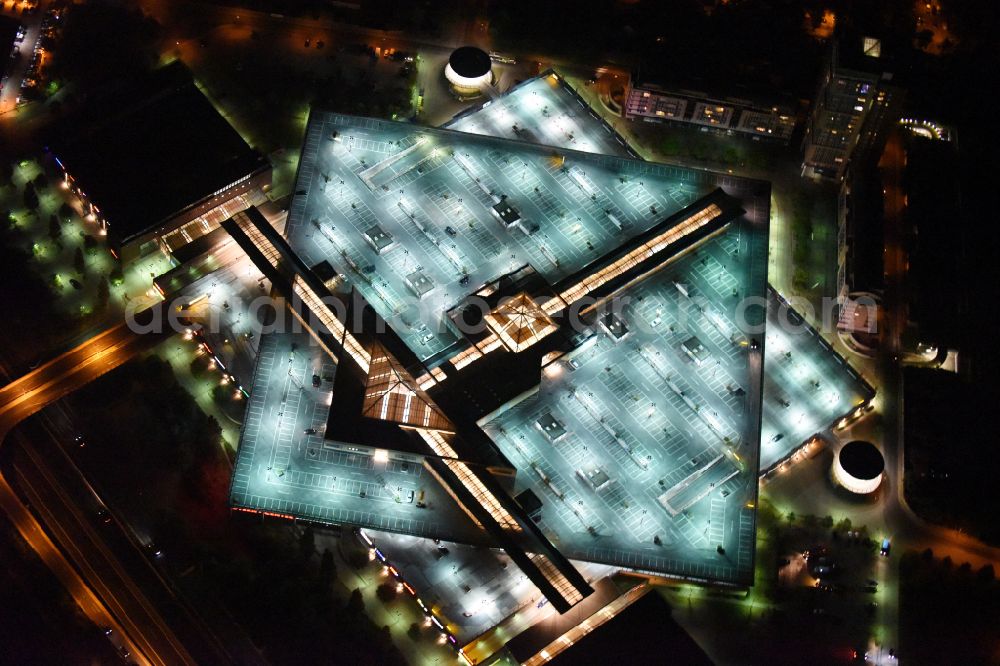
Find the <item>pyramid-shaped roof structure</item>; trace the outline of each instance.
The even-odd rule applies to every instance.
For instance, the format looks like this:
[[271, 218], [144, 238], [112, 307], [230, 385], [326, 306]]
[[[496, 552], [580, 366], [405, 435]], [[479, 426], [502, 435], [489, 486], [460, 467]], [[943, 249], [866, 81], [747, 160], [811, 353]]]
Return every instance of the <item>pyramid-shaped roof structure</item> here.
[[362, 411], [365, 417], [378, 419], [403, 425], [435, 430], [454, 432], [455, 427], [433, 402], [427, 394], [418, 387], [414, 379], [390, 353], [379, 342], [374, 342], [369, 350], [371, 359], [366, 382]]
[[508, 349], [514, 352], [520, 352], [556, 330], [556, 326], [552, 320], [527, 293], [522, 292], [511, 298], [502, 300], [485, 318], [491, 330], [497, 334]]

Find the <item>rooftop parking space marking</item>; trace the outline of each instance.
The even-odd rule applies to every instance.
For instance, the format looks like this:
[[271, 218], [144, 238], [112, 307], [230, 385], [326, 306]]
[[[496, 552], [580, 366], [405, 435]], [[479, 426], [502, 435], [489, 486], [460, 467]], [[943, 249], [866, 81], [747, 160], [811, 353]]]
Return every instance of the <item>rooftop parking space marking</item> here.
[[[871, 387], [818, 335], [808, 327], [795, 325], [790, 332], [781, 324], [787, 319], [797, 320], [797, 313], [779, 317], [780, 297], [769, 288], [766, 355], [760, 469], [767, 470], [796, 450], [808, 437], [827, 428], [858, 405], [867, 402], [873, 394]], [[476, 134], [489, 134], [545, 143], [545, 137], [558, 144], [558, 134], [550, 134], [553, 124], [539, 109], [547, 107], [556, 115], [567, 112], [573, 117], [577, 136], [597, 137], [603, 141], [590, 144], [574, 143], [576, 149], [614, 155], [628, 155], [626, 147], [617, 141], [594, 112], [577, 113], [576, 108], [586, 109], [579, 97], [560, 77], [545, 76], [527, 81], [506, 93], [501, 100], [486, 103], [448, 123], [446, 127]], [[751, 250], [746, 237], [737, 233], [721, 236], [719, 242], [702, 250], [706, 263], [690, 277], [692, 286], [713, 298], [741, 298], [746, 295], [740, 284], [741, 277], [729, 274], [729, 259]], [[616, 189], [641, 209], [658, 202], [634, 179], [617, 185]], [[688, 206], [698, 195], [698, 189], [682, 182], [667, 192], [677, 206]], [[746, 388], [726, 383], [724, 401], [738, 399], [730, 391]], [[813, 376], [822, 377], [819, 388], [809, 381]], [[510, 125], [515, 121], [521, 131], [515, 133]], [[654, 314], [646, 321], [656, 321], [658, 315]], [[709, 332], [709, 345], [716, 336]]]
[[320, 522], [347, 523], [427, 537], [449, 536], [477, 542], [483, 540], [478, 529], [474, 527], [434, 478], [426, 472], [418, 455], [405, 459], [399, 454], [377, 460], [371, 452], [325, 441], [323, 435], [332, 394], [332, 380], [337, 368], [325, 353], [312, 344], [307, 333], [269, 333], [261, 336], [257, 367], [245, 417], [239, 455], [232, 483], [231, 497], [234, 504], [244, 508], [278, 512]]
[[[624, 310], [619, 314], [629, 331], [620, 341], [604, 329], [567, 360], [550, 366], [537, 393], [502, 412], [483, 427], [518, 470], [516, 489], [531, 488], [543, 501], [540, 525], [570, 558], [604, 557], [598, 561], [653, 570], [685, 563], [701, 573], [724, 569], [730, 581], [740, 576], [739, 552], [752, 548], [752, 531], [740, 530], [741, 507], [755, 500], [756, 472], [752, 467], [755, 424], [748, 423], [744, 394], [753, 380], [746, 359], [746, 338], [734, 324], [737, 301], [728, 291], [724, 298], [707, 286], [723, 270], [747, 280], [747, 255], [724, 264], [707, 260], [733, 243], [729, 237], [747, 232], [738, 225], [623, 291]], [[680, 346], [694, 332], [705, 339], [709, 357], [700, 365], [687, 356]], [[538, 425], [552, 421], [567, 432], [555, 440]], [[704, 472], [670, 494], [669, 511], [657, 500], [700, 470]], [[595, 469], [611, 481], [596, 489], [587, 477]], [[716, 322], [734, 331], [730, 337], [723, 337]], [[716, 550], [717, 545], [732, 553], [730, 562]], [[702, 296], [697, 286], [703, 284], [709, 297]]]
[[[325, 259], [350, 279], [415, 352], [424, 360], [453, 344], [455, 338], [443, 323], [441, 314], [484, 283], [529, 262], [551, 283], [571, 274], [676, 211], [686, 202], [710, 190], [716, 179], [708, 174], [621, 158], [575, 152], [382, 121], [374, 121], [315, 111], [309, 123], [307, 147], [317, 152], [303, 169], [288, 223], [289, 241], [310, 263]], [[521, 221], [505, 229], [493, 215], [493, 206], [505, 199], [520, 212]], [[365, 241], [364, 234], [376, 224], [397, 243], [382, 253]], [[405, 287], [405, 278], [417, 271], [427, 277], [428, 291], [417, 296]]]

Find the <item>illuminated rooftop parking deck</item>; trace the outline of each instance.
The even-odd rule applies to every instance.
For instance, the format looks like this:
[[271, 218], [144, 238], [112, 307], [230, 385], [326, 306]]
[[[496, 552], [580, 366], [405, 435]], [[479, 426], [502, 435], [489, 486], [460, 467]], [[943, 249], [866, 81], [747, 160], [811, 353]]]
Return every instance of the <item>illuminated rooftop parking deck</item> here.
[[545, 145], [560, 146], [581, 151], [609, 155], [636, 156], [621, 137], [614, 132], [561, 77], [550, 70], [517, 85], [495, 100], [486, 101], [464, 112], [443, 127], [473, 134], [514, 139]]
[[856, 411], [869, 404], [875, 394], [874, 389], [810, 326], [774, 290], [769, 288], [767, 329], [765, 351], [765, 376], [760, 468], [764, 472], [771, 469], [784, 460], [808, 438], [827, 429], [843, 418], [856, 415]]
[[[862, 405], [869, 404], [875, 393], [874, 389], [812, 328], [773, 289], [769, 288], [763, 416], [760, 463], [761, 473], [772, 469], [790, 456], [810, 437], [827, 429]], [[541, 109], [556, 109], [573, 117], [573, 136], [600, 137], [600, 141], [570, 144], [578, 149], [625, 157], [634, 155], [624, 140], [593, 112], [581, 106], [582, 100], [564, 80], [552, 71], [514, 87], [498, 100], [484, 103], [450, 121], [445, 127], [478, 134], [488, 134], [544, 143], [558, 141], [559, 134], [554, 132], [551, 117], [541, 113]], [[515, 133], [506, 122], [508, 113], [515, 114], [519, 132]]]
[[[547, 366], [537, 390], [501, 409], [482, 426], [518, 471], [514, 493], [530, 488], [543, 501], [540, 526], [569, 558], [718, 581], [744, 582], [752, 566], [757, 479], [756, 462], [759, 423], [754, 416], [760, 396], [760, 362], [737, 322], [739, 301], [733, 294], [764, 280], [762, 261], [755, 259], [754, 244], [767, 242], [742, 218], [729, 229], [617, 294], [620, 310], [614, 315], [629, 334], [621, 338], [606, 328], [594, 325], [594, 336], [576, 350]], [[683, 348], [692, 335], [702, 341], [706, 358], [695, 364]]]
[[[720, 185], [741, 201], [747, 215], [656, 272], [623, 288], [632, 304], [610, 318], [594, 314], [590, 342], [549, 365], [537, 390], [481, 419], [496, 447], [517, 470], [510, 495], [529, 487], [543, 501], [539, 527], [564, 556], [671, 575], [746, 583], [752, 561], [754, 482], [759, 447], [764, 447], [763, 461], [781, 460], [806, 437], [848, 410], [870, 389], [814, 335], [772, 336], [776, 308], [768, 307], [769, 334], [761, 342], [770, 368], [785, 343], [802, 364], [786, 361], [787, 376], [769, 380], [760, 405], [760, 365], [735, 320], [734, 305], [745, 296], [763, 295], [768, 198], [754, 181], [631, 160], [623, 141], [584, 107], [559, 78], [545, 74], [451, 122], [453, 128], [610, 153], [610, 157], [315, 111], [310, 121], [289, 222], [289, 245], [311, 266], [326, 260], [382, 314], [429, 371], [417, 375], [421, 390], [450, 385], [437, 363], [460, 352], [453, 333], [440, 324], [449, 308], [506, 273], [528, 264], [553, 286], [606, 266], [608, 256]], [[258, 369], [233, 486], [233, 504], [329, 522], [347, 523], [472, 543], [494, 543], [475, 523], [492, 518], [512, 533], [517, 519], [507, 520], [509, 497], [488, 478], [486, 488], [469, 465], [442, 462], [456, 454], [449, 434], [423, 429], [424, 454], [347, 444], [323, 433], [333, 398], [323, 355], [310, 357], [322, 373], [312, 432], [284, 425], [289, 386], [309, 395], [308, 373], [274, 372], [273, 352], [270, 371]], [[515, 359], [530, 353], [522, 343], [546, 344], [548, 323], [528, 302], [505, 311], [509, 341], [494, 330], [490, 346]], [[479, 519], [463, 510], [434, 474], [462, 476], [468, 496], [481, 499]], [[407, 423], [406, 402], [417, 394], [410, 379], [379, 404]], [[574, 595], [548, 557], [530, 563], [569, 599]], [[291, 367], [293, 340], [276, 333], [274, 342], [262, 337], [262, 364], [273, 344]], [[682, 344], [695, 338], [702, 361], [696, 364]], [[798, 383], [801, 373], [823, 375], [820, 386]], [[507, 439], [521, 428], [527, 453]], [[764, 409], [763, 443], [752, 423]], [[799, 403], [811, 418], [796, 417]], [[519, 116], [505, 127], [507, 112]]]
[[[287, 225], [289, 242], [309, 266], [325, 260], [353, 284], [421, 360], [455, 353], [456, 337], [445, 323], [443, 313], [485, 283], [528, 263], [553, 285], [720, 185], [739, 197], [746, 186], [733, 177], [615, 157], [552, 148], [406, 124], [314, 111], [308, 123], [298, 182]], [[515, 208], [519, 218], [507, 227], [495, 214], [494, 207], [503, 202]], [[394, 242], [382, 250], [372, 246], [372, 230], [376, 227]]]
[[[501, 354], [517, 359], [565, 323], [554, 323], [542, 304], [564, 292], [573, 301], [586, 294], [609, 296], [608, 288], [651, 304], [671, 296], [699, 313], [695, 328], [744, 393], [720, 396], [699, 388], [706, 381], [676, 358], [665, 315], [635, 310], [653, 324], [650, 331], [627, 310], [609, 323], [622, 335], [605, 339], [592, 321], [593, 348], [577, 350], [581, 383], [574, 405], [588, 400], [584, 391], [601, 390], [599, 360], [583, 364], [600, 349], [646, 392], [668, 398], [660, 416], [625, 417], [613, 440], [616, 451], [597, 464], [570, 469], [567, 476], [590, 492], [622, 499], [590, 510], [602, 515], [592, 526], [559, 523], [565, 502], [553, 501], [549, 489], [535, 488], [543, 503], [541, 542], [534, 526], [511, 514], [510, 495], [540, 476], [541, 464], [516, 465], [516, 485], [505, 491], [481, 474], [474, 446], [482, 447], [482, 461], [514, 454], [473, 437], [420, 427], [414, 432], [426, 445], [421, 455], [381, 443], [348, 443], [316, 427], [284, 426], [290, 379], [259, 368], [233, 488], [233, 504], [331, 522], [347, 523], [474, 543], [491, 540], [484, 533], [469, 534], [489, 522], [522, 542], [535, 538], [538, 544], [554, 541], [574, 557], [679, 576], [748, 583], [752, 560], [753, 516], [740, 508], [753, 500], [760, 394], [759, 364], [732, 316], [740, 296], [764, 295], [769, 192], [764, 183], [634, 160], [314, 111], [308, 131], [287, 227], [288, 243], [305, 267], [327, 262], [358, 292], [430, 371], [401, 381], [395, 365], [334, 321], [326, 325], [357, 362], [323, 370], [320, 388], [355, 364], [369, 374], [369, 413], [411, 428], [414, 404], [423, 420], [452, 420], [453, 411], [437, 415], [418, 393], [443, 379], [439, 365], [467, 345], [444, 323], [447, 311], [485, 285], [524, 265], [556, 291], [522, 295], [492, 311], [491, 333]], [[570, 604], [582, 589], [557, 552], [528, 549], [527, 569], [536, 568]], [[412, 464], [427, 476], [448, 485], [418, 488], [388, 480], [380, 465]], [[375, 485], [352, 498], [336, 492], [344, 454]], [[433, 500], [435, 514], [457, 515], [455, 534], [437, 534], [442, 525], [433, 514], [412, 516], [412, 490]], [[324, 314], [317, 290], [298, 273], [289, 283], [313, 314]], [[576, 446], [581, 414], [552, 405], [568, 432], [555, 446]], [[277, 441], [267, 423], [291, 440], [320, 437], [319, 447], [296, 446], [307, 457], [288, 460], [288, 443]], [[685, 296], [673, 282], [682, 277], [705, 283], [709, 305], [693, 302], [695, 287]], [[384, 515], [361, 510], [371, 490], [382, 487], [391, 503], [378, 508]], [[696, 202], [721, 187], [743, 209]], [[516, 94], [532, 95], [532, 86], [566, 91], [553, 76], [519, 88]], [[693, 253], [671, 263], [674, 254], [699, 247], [708, 252], [703, 264], [689, 266]], [[668, 420], [677, 420], [676, 440], [659, 441]], [[262, 349], [291, 349], [291, 341], [262, 339]], [[301, 472], [307, 468], [319, 491], [302, 485]], [[585, 145], [598, 146], [615, 136], [600, 126], [601, 139]], [[443, 509], [438, 494], [450, 495], [451, 511]], [[270, 405], [253, 402], [260, 394], [272, 396]], [[467, 439], [459, 455], [451, 438]], [[658, 513], [647, 520], [630, 507]], [[719, 535], [700, 522], [712, 518]]]

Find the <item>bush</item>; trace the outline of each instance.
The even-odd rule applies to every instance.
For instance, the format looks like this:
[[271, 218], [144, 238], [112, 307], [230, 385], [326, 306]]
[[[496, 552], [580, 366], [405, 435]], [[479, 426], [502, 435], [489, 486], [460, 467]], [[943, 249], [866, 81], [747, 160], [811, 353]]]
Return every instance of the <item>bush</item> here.
[[218, 384], [213, 389], [213, 396], [214, 400], [220, 403], [226, 403], [233, 398], [233, 387], [228, 384]]
[[376, 590], [376, 596], [382, 601], [386, 603], [394, 600], [397, 596], [396, 583], [388, 581], [379, 585]]
[[29, 182], [25, 186], [23, 194], [23, 201], [26, 208], [30, 210], [36, 210], [39, 205], [39, 199], [33, 183]]
[[367, 553], [355, 550], [350, 553], [347, 558], [349, 564], [356, 569], [363, 569], [370, 561]]
[[360, 588], [355, 588], [352, 592], [347, 603], [346, 609], [350, 612], [359, 615], [364, 612], [364, 602]]

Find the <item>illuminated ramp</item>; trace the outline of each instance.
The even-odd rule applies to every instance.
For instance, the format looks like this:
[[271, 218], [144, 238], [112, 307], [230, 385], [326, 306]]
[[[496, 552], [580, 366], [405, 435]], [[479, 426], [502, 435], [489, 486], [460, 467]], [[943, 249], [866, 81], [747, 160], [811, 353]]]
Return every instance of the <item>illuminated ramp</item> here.
[[[460, 459], [452, 445], [456, 437], [452, 422], [420, 387], [409, 373], [371, 331], [346, 330], [347, 308], [337, 308], [338, 300], [302, 262], [283, 239], [254, 207], [223, 223], [224, 227], [280, 292], [289, 299], [288, 307], [338, 365], [338, 377], [354, 373], [363, 379], [363, 396], [360, 416], [371, 421], [391, 424], [394, 433], [412, 433], [423, 442], [432, 454], [424, 458], [424, 465], [441, 484], [462, 510], [504, 550], [556, 609], [564, 613], [593, 592], [579, 572], [550, 542], [486, 467]], [[360, 343], [356, 335], [376, 338], [376, 342], [366, 346]], [[384, 441], [367, 441], [367, 445], [384, 446]], [[350, 396], [340, 395], [335, 400], [350, 401]]]
[[370, 368], [371, 356], [345, 325], [347, 307], [334, 307], [343, 302], [331, 293], [322, 282], [291, 249], [283, 238], [254, 206], [221, 223], [224, 228], [284, 297], [288, 299], [287, 307], [318, 343], [336, 363], [341, 357], [337, 350], [343, 350], [351, 361], [367, 374]]
[[668, 217], [650, 229], [555, 285], [556, 295], [541, 305], [547, 314], [560, 312], [585, 297], [599, 300], [607, 297], [628, 284], [657, 269], [699, 243], [720, 232], [731, 222], [745, 213], [739, 200], [726, 194], [722, 189], [717, 189], [692, 204]]
[[708, 463], [692, 473], [659, 496], [657, 500], [671, 516], [675, 517], [691, 507], [706, 496], [713, 490], [738, 474], [740, 470], [727, 458], [722, 453]]
[[593, 590], [570, 562], [553, 546], [516, 502], [486, 469], [457, 459], [457, 454], [451, 445], [451, 437], [436, 431], [420, 429], [416, 431], [439, 458], [426, 458], [426, 464], [469, 516], [495, 540], [560, 613], [564, 613], [591, 594]]

